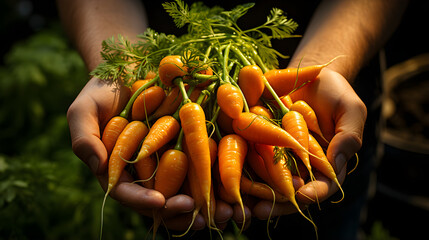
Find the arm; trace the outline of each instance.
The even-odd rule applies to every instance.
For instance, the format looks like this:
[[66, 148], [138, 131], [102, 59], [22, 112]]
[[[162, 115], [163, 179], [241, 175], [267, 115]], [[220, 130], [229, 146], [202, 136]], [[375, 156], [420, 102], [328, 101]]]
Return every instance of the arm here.
[[[303, 99], [316, 111], [324, 136], [330, 139], [327, 151], [327, 157], [334, 160], [338, 178], [340, 182], [345, 181], [347, 162], [362, 147], [362, 138], [367, 112], [365, 105], [356, 94], [350, 84], [367, 61], [373, 57], [395, 29], [406, 6], [406, 1], [376, 0], [325, 0], [318, 7], [295, 53], [290, 62], [289, 67], [305, 66], [325, 63], [337, 56], [342, 55], [346, 56], [337, 59], [330, 65], [321, 71], [317, 81], [295, 92], [291, 96], [293, 100]], [[305, 185], [298, 190], [297, 197], [298, 201], [305, 205], [312, 203], [308, 197], [322, 201], [334, 194], [338, 189], [329, 179], [322, 175], [316, 173], [317, 183], [310, 183]], [[271, 203], [262, 202], [254, 208], [255, 216], [262, 218], [267, 218]], [[273, 215], [279, 215], [288, 214], [296, 211], [292, 206], [279, 204], [274, 209]]]
[[120, 34], [127, 37], [131, 41], [136, 39], [137, 34], [142, 33], [147, 27], [147, 21], [144, 8], [140, 0], [125, 0], [121, 1], [109, 0], [75, 0], [71, 1], [67, 0], [57, 0], [58, 8], [61, 20], [66, 30], [85, 62], [88, 69], [92, 71], [101, 61], [100, 53], [102, 41], [112, 36], [116, 36]]
[[302, 58], [301, 66], [325, 63], [337, 56], [344, 55], [347, 57], [340, 58], [332, 63], [329, 68], [337, 72], [350, 81], [353, 81], [359, 71], [365, 63], [367, 61], [372, 58], [394, 31], [399, 23], [402, 14], [407, 4], [407, 0], [324, 0], [317, 9], [289, 65], [292, 67], [296, 67]]

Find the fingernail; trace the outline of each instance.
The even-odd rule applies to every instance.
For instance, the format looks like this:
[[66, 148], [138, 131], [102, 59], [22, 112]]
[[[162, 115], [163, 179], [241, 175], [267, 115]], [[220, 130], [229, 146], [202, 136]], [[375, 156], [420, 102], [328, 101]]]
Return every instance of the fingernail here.
[[96, 156], [91, 156], [88, 160], [87, 162], [89, 167], [92, 171], [92, 172], [96, 174], [98, 172], [98, 168], [99, 160]]
[[345, 167], [347, 160], [344, 154], [342, 153], [341, 153], [337, 155], [335, 159], [336, 166], [338, 171], [340, 171]]

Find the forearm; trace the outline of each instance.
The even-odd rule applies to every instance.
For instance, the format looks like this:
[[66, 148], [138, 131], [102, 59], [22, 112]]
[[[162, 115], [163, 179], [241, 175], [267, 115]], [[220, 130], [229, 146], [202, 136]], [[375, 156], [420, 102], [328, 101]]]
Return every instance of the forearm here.
[[95, 68], [102, 60], [100, 54], [102, 41], [110, 37], [120, 34], [127, 37], [130, 40], [135, 40], [137, 34], [142, 33], [147, 26], [147, 21], [144, 8], [140, 0], [57, 0], [58, 10], [63, 24], [67, 32], [83, 59], [89, 71]]
[[325, 0], [320, 5], [316, 11], [305, 33], [303, 38], [289, 64], [290, 67], [297, 67], [300, 61], [302, 60], [301, 66], [325, 63], [337, 56], [342, 55], [346, 56], [335, 61], [328, 67], [341, 74], [350, 81], [354, 79], [360, 69], [379, 49], [393, 32], [398, 24], [407, 2], [402, 0]]

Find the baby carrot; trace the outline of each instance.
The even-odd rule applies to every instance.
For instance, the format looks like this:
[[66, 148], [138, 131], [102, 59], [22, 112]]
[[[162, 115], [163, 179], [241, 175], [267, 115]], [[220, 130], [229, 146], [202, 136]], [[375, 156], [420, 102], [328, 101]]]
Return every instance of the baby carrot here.
[[108, 154], [109, 157], [111, 153], [119, 136], [121, 133], [125, 128], [129, 122], [127, 119], [121, 116], [116, 116], [109, 120], [103, 131], [101, 139], [105, 146]]
[[[299, 68], [274, 69], [270, 70], [264, 74], [268, 81], [271, 86], [279, 96], [287, 95], [288, 94], [307, 83], [314, 81], [317, 77], [323, 68], [326, 67], [339, 57], [336, 57], [327, 63], [319, 65], [315, 65]], [[262, 95], [267, 98], [272, 98], [272, 95], [266, 89]]]
[[[210, 210], [210, 206], [211, 176], [211, 162], [208, 136], [206, 128], [206, 122], [204, 111], [198, 103], [188, 102], [181, 107], [179, 114], [182, 128], [184, 132], [185, 140], [189, 150], [189, 156], [195, 168], [202, 195], [208, 210]], [[209, 211], [208, 213], [208, 219], [211, 219]], [[209, 227], [212, 223], [208, 223]]]
[[137, 157], [136, 159], [130, 163], [134, 163], [144, 159], [154, 153], [166, 144], [176, 137], [180, 129], [180, 125], [176, 119], [171, 116], [167, 115], [158, 119], [152, 126], [149, 131], [149, 132], [143, 142]]
[[246, 99], [247, 103], [249, 107], [254, 106], [258, 101], [264, 91], [265, 86], [264, 85], [263, 77], [263, 73], [260, 67], [256, 65], [249, 65], [244, 67], [239, 71], [238, 80], [238, 84], [244, 95]]
[[266, 119], [253, 113], [247, 112], [242, 112], [238, 118], [233, 120], [233, 128], [236, 133], [244, 138], [249, 141], [256, 143], [261, 143], [275, 146], [279, 146], [301, 151], [308, 152], [300, 143], [285, 130]]
[[244, 222], [245, 214], [244, 207], [240, 192], [240, 183], [242, 174], [242, 170], [247, 151], [247, 141], [238, 135], [234, 134], [230, 134], [222, 138], [219, 143], [218, 150], [219, 171], [222, 184], [229, 195], [231, 195], [235, 201], [235, 203], [239, 204], [242, 210], [243, 216], [243, 222], [241, 230], [242, 231], [245, 224]]
[[328, 143], [328, 142], [324, 137], [319, 125], [317, 117], [315, 112], [306, 102], [302, 100], [299, 100], [295, 102], [290, 106], [290, 110], [293, 111], [299, 112], [304, 118], [307, 125], [309, 129], [310, 130], [319, 135], [324, 141]]
[[240, 90], [240, 89], [229, 83], [225, 83], [220, 86], [217, 91], [217, 102], [222, 111], [232, 119], [237, 118], [239, 114], [243, 111], [244, 104], [242, 94]]
[[135, 100], [132, 107], [131, 114], [131, 119], [136, 120], [143, 120], [158, 108], [159, 105], [161, 104], [165, 97], [165, 93], [163, 89], [161, 87], [157, 86], [153, 86], [144, 90]]

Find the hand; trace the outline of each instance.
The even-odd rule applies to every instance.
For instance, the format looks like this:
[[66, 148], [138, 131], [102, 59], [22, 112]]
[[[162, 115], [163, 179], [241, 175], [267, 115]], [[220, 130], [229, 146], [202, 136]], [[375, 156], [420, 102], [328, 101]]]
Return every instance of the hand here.
[[[334, 161], [338, 180], [342, 183], [345, 179], [346, 174], [347, 162], [360, 148], [362, 144], [362, 136], [367, 113], [365, 105], [356, 94], [351, 86], [343, 76], [332, 70], [325, 68], [320, 74], [317, 80], [292, 94], [293, 101], [300, 99], [305, 100], [315, 111], [319, 121], [323, 134], [327, 139], [331, 139], [327, 151], [327, 158]], [[296, 196], [298, 203], [304, 207], [315, 202], [310, 199], [316, 199], [316, 194], [319, 201], [324, 201], [338, 191], [339, 189], [334, 182], [316, 171], [315, 173], [316, 181], [308, 183], [299, 188]], [[253, 214], [260, 219], [266, 219], [268, 218], [272, 203], [267, 201], [260, 201], [253, 209]], [[276, 204], [272, 216], [279, 216], [296, 212], [295, 207], [289, 203], [285, 204]]]
[[[91, 170], [97, 178], [104, 190], [106, 190], [108, 178], [107, 173], [108, 158], [106, 149], [100, 139], [101, 135], [100, 131], [112, 117], [119, 114], [126, 104], [130, 96], [130, 90], [126, 87], [96, 78], [92, 78], [82, 90], [70, 107], [67, 114], [71, 135], [73, 151]], [[194, 202], [192, 198], [186, 195], [178, 195], [170, 198], [166, 201], [161, 193], [157, 191], [145, 188], [137, 184], [131, 183], [135, 180], [126, 172], [123, 173], [117, 185], [110, 194], [113, 199], [143, 215], [152, 217], [153, 209], [163, 208], [161, 212], [164, 221], [168, 228], [175, 230], [186, 230], [191, 221], [192, 211], [194, 208]], [[232, 209], [226, 204], [220, 202], [214, 219], [225, 223], [232, 215]], [[204, 228], [205, 224], [203, 217], [199, 215], [194, 222], [193, 229], [200, 229]]]

